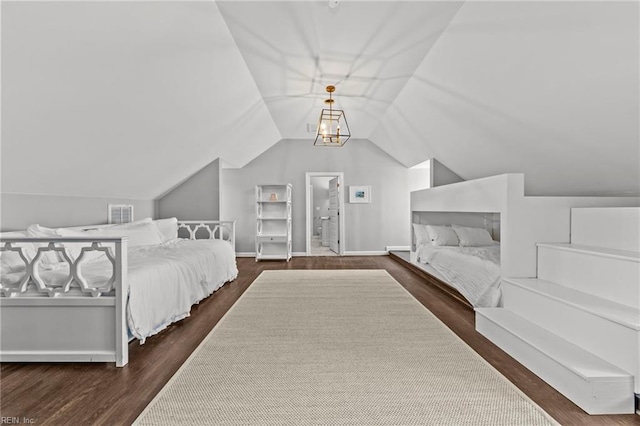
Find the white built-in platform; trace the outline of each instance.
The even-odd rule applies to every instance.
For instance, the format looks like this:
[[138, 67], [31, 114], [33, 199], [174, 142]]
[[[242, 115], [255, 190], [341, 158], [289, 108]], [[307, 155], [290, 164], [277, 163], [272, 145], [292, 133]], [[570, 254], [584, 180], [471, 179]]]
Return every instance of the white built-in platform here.
[[476, 308], [476, 329], [591, 415], [634, 413], [634, 393], [640, 393], [640, 208], [578, 208], [571, 211], [571, 243], [558, 244], [546, 243], [537, 245], [538, 257], [537, 278], [503, 278], [503, 308]]

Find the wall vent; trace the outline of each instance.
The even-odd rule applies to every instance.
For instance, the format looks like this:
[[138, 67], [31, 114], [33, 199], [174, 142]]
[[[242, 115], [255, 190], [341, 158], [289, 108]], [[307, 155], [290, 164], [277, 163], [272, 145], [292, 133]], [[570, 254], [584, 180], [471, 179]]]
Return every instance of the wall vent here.
[[113, 204], [108, 204], [108, 224], [116, 224], [129, 223], [134, 220], [133, 209], [133, 205]]

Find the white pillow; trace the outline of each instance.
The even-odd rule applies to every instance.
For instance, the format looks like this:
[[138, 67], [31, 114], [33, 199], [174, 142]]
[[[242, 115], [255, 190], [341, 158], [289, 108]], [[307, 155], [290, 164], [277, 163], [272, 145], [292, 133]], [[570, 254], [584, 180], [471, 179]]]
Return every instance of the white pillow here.
[[[26, 232], [29, 237], [44, 238], [55, 238], [60, 236], [56, 231], [56, 229], [44, 227], [37, 224], [33, 224], [28, 227]], [[56, 251], [44, 251], [40, 259], [43, 265], [53, 265], [60, 262], [60, 259]], [[39, 243], [35, 243], [33, 246], [36, 251], [38, 247], [46, 247], [47, 244]]]
[[459, 244], [458, 236], [456, 234], [453, 230], [451, 226], [441, 226], [427, 225], [426, 227], [432, 244], [435, 246], [458, 246]]
[[482, 246], [488, 246], [494, 244], [491, 236], [486, 229], [482, 228], [465, 227], [454, 225], [452, 225], [453, 229], [458, 236], [461, 246], [469, 247]]
[[150, 216], [139, 220], [130, 222], [128, 223], [109, 225], [108, 228], [111, 229], [111, 228], [124, 229], [135, 227], [145, 224], [152, 223], [153, 221]]
[[429, 234], [426, 228], [426, 225], [413, 223], [414, 234], [416, 239], [416, 243], [417, 245], [424, 244], [430, 244], [430, 239]]
[[112, 226], [107, 230], [115, 236], [124, 236], [128, 237], [128, 247], [133, 247], [162, 244], [162, 235], [155, 224], [150, 221], [149, 222], [141, 223], [134, 225], [129, 224]]
[[[25, 264], [17, 251], [5, 251], [0, 253], [0, 272], [3, 274], [7, 274], [13, 272], [20, 271], [25, 269]], [[30, 262], [36, 254], [36, 250], [32, 243], [22, 243], [18, 244], [14, 243], [13, 247], [23, 247], [22, 252]], [[20, 238], [29, 236], [24, 231], [17, 232], [3, 233], [2, 236], [9, 238]]]
[[174, 217], [172, 218], [154, 220], [153, 222], [157, 227], [159, 231], [162, 235], [162, 242], [170, 241], [178, 238], [178, 219]]
[[[19, 271], [25, 269], [25, 264], [18, 253], [14, 251], [6, 251], [4, 252], [0, 252], [0, 272], [3, 274]], [[20, 244], [11, 244], [15, 247], [23, 247], [23, 252], [29, 261], [34, 257], [36, 251], [32, 243], [22, 243]], [[28, 237], [26, 231], [14, 231], [10, 232], [6, 232], [0, 233], [0, 236], [7, 238], [21, 238]]]
[[[20, 271], [25, 269], [26, 265], [20, 256], [17, 251], [5, 251], [0, 254], [0, 272], [3, 274]], [[32, 259], [35, 254], [35, 250], [31, 244], [27, 246], [21, 246], [24, 248], [23, 252], [29, 261]], [[13, 247], [17, 246], [15, 243]]]
[[[104, 237], [117, 237], [116, 233], [107, 229], [93, 229], [84, 231], [61, 228], [56, 230], [61, 237], [93, 237], [97, 238]], [[90, 245], [86, 243], [64, 243], [63, 246], [67, 248], [67, 253], [71, 256], [73, 260], [77, 259], [80, 254], [83, 247], [87, 247]], [[107, 256], [101, 251], [88, 251], [83, 257], [83, 263], [93, 262]], [[103, 244], [103, 246], [109, 246], [104, 244]]]

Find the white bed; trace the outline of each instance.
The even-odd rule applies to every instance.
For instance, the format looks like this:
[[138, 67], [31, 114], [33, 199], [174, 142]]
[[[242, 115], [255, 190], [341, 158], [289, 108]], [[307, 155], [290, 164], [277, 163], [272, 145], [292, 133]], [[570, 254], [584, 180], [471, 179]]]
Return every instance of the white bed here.
[[[144, 343], [146, 338], [157, 333], [173, 323], [188, 316], [192, 305], [201, 301], [227, 282], [234, 280], [238, 272], [235, 261], [235, 253], [228, 242], [219, 240], [195, 240], [178, 239], [157, 245], [135, 247], [128, 249], [128, 282], [129, 290], [126, 311], [129, 334]], [[93, 285], [101, 286], [107, 284], [113, 273], [112, 263], [105, 257], [82, 267], [83, 278]], [[69, 275], [69, 265], [65, 263], [56, 269], [40, 271], [39, 275], [49, 286], [59, 288], [64, 285]], [[2, 288], [16, 287], [26, 274], [24, 269], [2, 275]], [[33, 289], [30, 294], [36, 295]]]
[[412, 226], [412, 247], [411, 260], [419, 267], [457, 291], [472, 307], [492, 307], [499, 306], [501, 299], [500, 285], [501, 281], [501, 264], [500, 243], [494, 240], [491, 230], [495, 229], [495, 219], [491, 213], [414, 213], [414, 222]]
[[[39, 227], [53, 234], [23, 237], [2, 235], [3, 268], [0, 281], [1, 332], [3, 337], [0, 361], [115, 361], [119, 367], [128, 363], [127, 340], [133, 336], [143, 342], [172, 323], [189, 316], [191, 307], [237, 276], [234, 244], [235, 222], [205, 221], [175, 222], [167, 239], [149, 232], [149, 220], [142, 225], [127, 229], [123, 236], [110, 235], [112, 227], [80, 232], [66, 227], [54, 231]], [[25, 257], [22, 267], [4, 268], [7, 252]], [[179, 228], [186, 229], [189, 239], [176, 239]], [[48, 259], [56, 255], [65, 261], [49, 264]], [[28, 253], [26, 247], [32, 243], [37, 250]], [[160, 231], [167, 222], [157, 221]], [[205, 235], [205, 239], [196, 239], [196, 235]]]
[[[156, 246], [129, 251], [129, 281], [130, 289], [127, 310], [127, 320], [130, 333], [143, 342], [145, 338], [162, 330], [172, 323], [188, 316], [192, 305], [199, 302], [224, 285], [237, 277], [238, 271], [236, 266], [235, 253], [228, 242], [220, 240], [188, 240], [180, 239]], [[148, 274], [151, 269], [154, 274]]]
[[428, 243], [416, 245], [416, 260], [423, 264], [427, 264], [436, 271], [439, 276], [435, 276], [444, 281], [460, 293], [475, 307], [494, 307], [499, 305], [501, 297], [500, 286], [501, 271], [500, 266], [500, 244], [496, 243], [488, 246], [470, 247], [434, 246]]

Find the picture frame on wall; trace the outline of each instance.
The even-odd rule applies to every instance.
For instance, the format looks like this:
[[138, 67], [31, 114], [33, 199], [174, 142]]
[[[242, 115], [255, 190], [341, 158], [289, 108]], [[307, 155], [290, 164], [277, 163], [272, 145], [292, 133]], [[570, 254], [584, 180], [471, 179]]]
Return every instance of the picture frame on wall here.
[[349, 186], [349, 203], [371, 203], [371, 186]]

